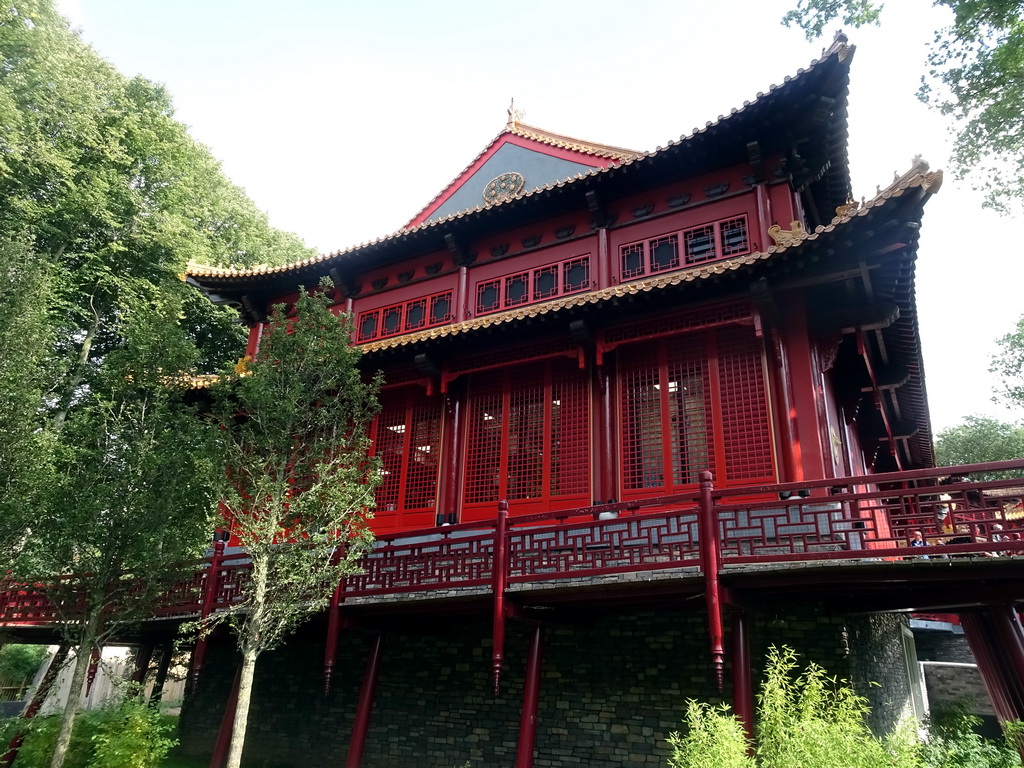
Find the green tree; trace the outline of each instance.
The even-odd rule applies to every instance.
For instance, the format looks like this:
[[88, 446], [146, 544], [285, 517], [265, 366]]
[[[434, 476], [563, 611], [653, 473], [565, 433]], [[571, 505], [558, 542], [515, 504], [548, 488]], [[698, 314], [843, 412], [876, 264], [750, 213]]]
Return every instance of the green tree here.
[[15, 562], [17, 573], [41, 584], [61, 619], [57, 625], [68, 644], [77, 648], [71, 687], [53, 757], [54, 768], [62, 765], [78, 711], [90, 657], [120, 628], [149, 616], [168, 586], [194, 573], [194, 558], [200, 555], [212, 529], [216, 497], [223, 482], [217, 429], [187, 402], [188, 390], [169, 385], [165, 371], [186, 369], [193, 351], [173, 321], [174, 307], [149, 307], [123, 319], [124, 346], [111, 352], [87, 394], [64, 425], [55, 448], [53, 481], [43, 497], [20, 557]]
[[0, 680], [5, 680], [17, 682], [31, 678], [36, 674], [47, 655], [47, 647], [40, 645], [6, 644], [0, 649]]
[[[935, 444], [937, 464], [947, 466], [1024, 458], [1024, 426], [1002, 422], [988, 417], [973, 415], [965, 418], [962, 424], [944, 430], [937, 435]], [[991, 473], [984, 477], [980, 474], [975, 475], [976, 479], [995, 479], [1001, 473]]]
[[[1024, 0], [934, 0], [934, 4], [951, 9], [952, 23], [936, 31], [918, 97], [952, 120], [954, 142], [951, 159], [952, 169], [957, 179], [967, 179], [986, 195], [986, 205], [1004, 212], [1020, 207], [1024, 199]], [[783, 16], [784, 25], [801, 27], [810, 41], [821, 36], [827, 24], [838, 18], [848, 25], [878, 24], [882, 5], [868, 0], [797, 0], [797, 7]]]
[[214, 392], [218, 421], [227, 446], [225, 470], [229, 491], [222, 501], [233, 531], [251, 559], [251, 570], [241, 602], [224, 612], [215, 613], [203, 631], [218, 623], [228, 623], [236, 634], [242, 658], [239, 692], [227, 768], [238, 768], [244, 744], [253, 676], [259, 655], [281, 643], [308, 616], [324, 609], [339, 579], [353, 573], [373, 538], [365, 522], [379, 478], [377, 464], [367, 458], [366, 428], [377, 411], [378, 380], [365, 381], [357, 366], [361, 353], [351, 345], [351, 326], [346, 316], [335, 316], [323, 291], [312, 295], [301, 290], [292, 315], [286, 315], [284, 306], [276, 306], [255, 358], [244, 372], [226, 371]]
[[0, 521], [0, 563], [8, 563], [20, 548], [30, 527], [38, 489], [45, 488], [50, 465], [48, 436], [40, 429], [39, 412], [43, 395], [46, 355], [52, 336], [46, 308], [49, 278], [48, 265], [39, 260], [25, 243], [0, 241], [0, 385]]
[[997, 340], [999, 350], [993, 359], [990, 371], [998, 376], [997, 399], [1014, 406], [1024, 407], [1024, 315], [1018, 320], [1014, 330]]

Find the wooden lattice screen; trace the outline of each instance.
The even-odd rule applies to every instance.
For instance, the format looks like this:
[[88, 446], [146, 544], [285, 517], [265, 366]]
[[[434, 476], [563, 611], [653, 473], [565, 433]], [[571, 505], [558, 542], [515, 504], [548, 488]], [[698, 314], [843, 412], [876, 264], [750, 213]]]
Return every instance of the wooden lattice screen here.
[[495, 504], [500, 498], [511, 501], [516, 515], [575, 507], [589, 502], [590, 482], [590, 429], [588, 377], [573, 361], [557, 358], [477, 373], [470, 377], [463, 518], [469, 520], [493, 517]]

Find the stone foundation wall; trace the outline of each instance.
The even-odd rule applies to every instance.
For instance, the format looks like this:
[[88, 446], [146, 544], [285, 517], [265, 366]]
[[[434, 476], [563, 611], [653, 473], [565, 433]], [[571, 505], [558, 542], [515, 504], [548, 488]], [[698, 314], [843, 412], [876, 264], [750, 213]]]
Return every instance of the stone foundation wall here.
[[[593, 766], [599, 768], [666, 765], [668, 752], [666, 737], [679, 727], [688, 698], [720, 702], [709, 657], [703, 613], [668, 610], [612, 616], [583, 623], [553, 622], [545, 628], [535, 767]], [[509, 765], [515, 761], [529, 627], [516, 621], [509, 624], [500, 696], [493, 696], [490, 672], [490, 623], [417, 618], [420, 625], [387, 633], [363, 767], [388, 768], [398, 765], [444, 768]], [[365, 631], [349, 630], [342, 633], [333, 691], [322, 695], [322, 641], [298, 639], [259, 659], [245, 762], [262, 768], [336, 766], [345, 762], [362, 675], [372, 636]], [[893, 705], [884, 700], [876, 724], [884, 730], [902, 692], [896, 674], [873, 669], [872, 664], [904, 669], [885, 650], [892, 629], [870, 619], [856, 629], [865, 651], [848, 649], [849, 620], [810, 614], [755, 617], [750, 626], [755, 689], [768, 646], [785, 643], [799, 650], [802, 663], [812, 659], [838, 677], [862, 681], [875, 680], [894, 686]], [[182, 711], [180, 737], [186, 753], [200, 757], [211, 754], [234, 673], [234, 656], [229, 646], [211, 646], [198, 692], [187, 698]], [[731, 670], [726, 667], [725, 699], [731, 698]]]

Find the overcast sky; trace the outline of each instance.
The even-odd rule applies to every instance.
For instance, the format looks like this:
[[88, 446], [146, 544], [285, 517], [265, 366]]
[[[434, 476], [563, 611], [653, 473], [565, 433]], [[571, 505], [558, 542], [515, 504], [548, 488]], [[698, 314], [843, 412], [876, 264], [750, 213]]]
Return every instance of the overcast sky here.
[[[279, 228], [295, 232], [323, 253], [340, 250], [393, 232], [454, 178], [502, 128], [512, 96], [528, 124], [601, 143], [647, 151], [687, 134], [807, 66], [833, 38], [807, 44], [800, 32], [783, 28], [778, 21], [794, 0], [606, 0], [488, 3], [477, 0], [289, 0], [63, 0], [58, 4], [93, 46], [127, 75], [140, 74], [167, 85], [181, 118]], [[1023, 311], [1018, 222], [981, 210], [980, 198], [949, 178], [925, 210], [918, 267], [918, 301], [933, 425], [938, 432], [977, 412], [1013, 421], [1022, 415], [993, 406], [989, 368], [997, 337], [1009, 332]], [[927, 45], [945, 16], [927, 0], [901, 0], [886, 7], [881, 28], [846, 30], [856, 48], [850, 96], [850, 155], [855, 197], [870, 197], [920, 154], [936, 169], [945, 166], [947, 145], [943, 120], [915, 100]]]

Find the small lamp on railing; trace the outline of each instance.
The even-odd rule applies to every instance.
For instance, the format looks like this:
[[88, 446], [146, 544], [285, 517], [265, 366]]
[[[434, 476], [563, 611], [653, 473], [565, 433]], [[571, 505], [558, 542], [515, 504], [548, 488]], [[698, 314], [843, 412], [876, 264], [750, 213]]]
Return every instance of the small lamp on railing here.
[[213, 536], [213, 542], [222, 542], [226, 544], [230, 539], [230, 533], [228, 530], [220, 529], [215, 529]]

